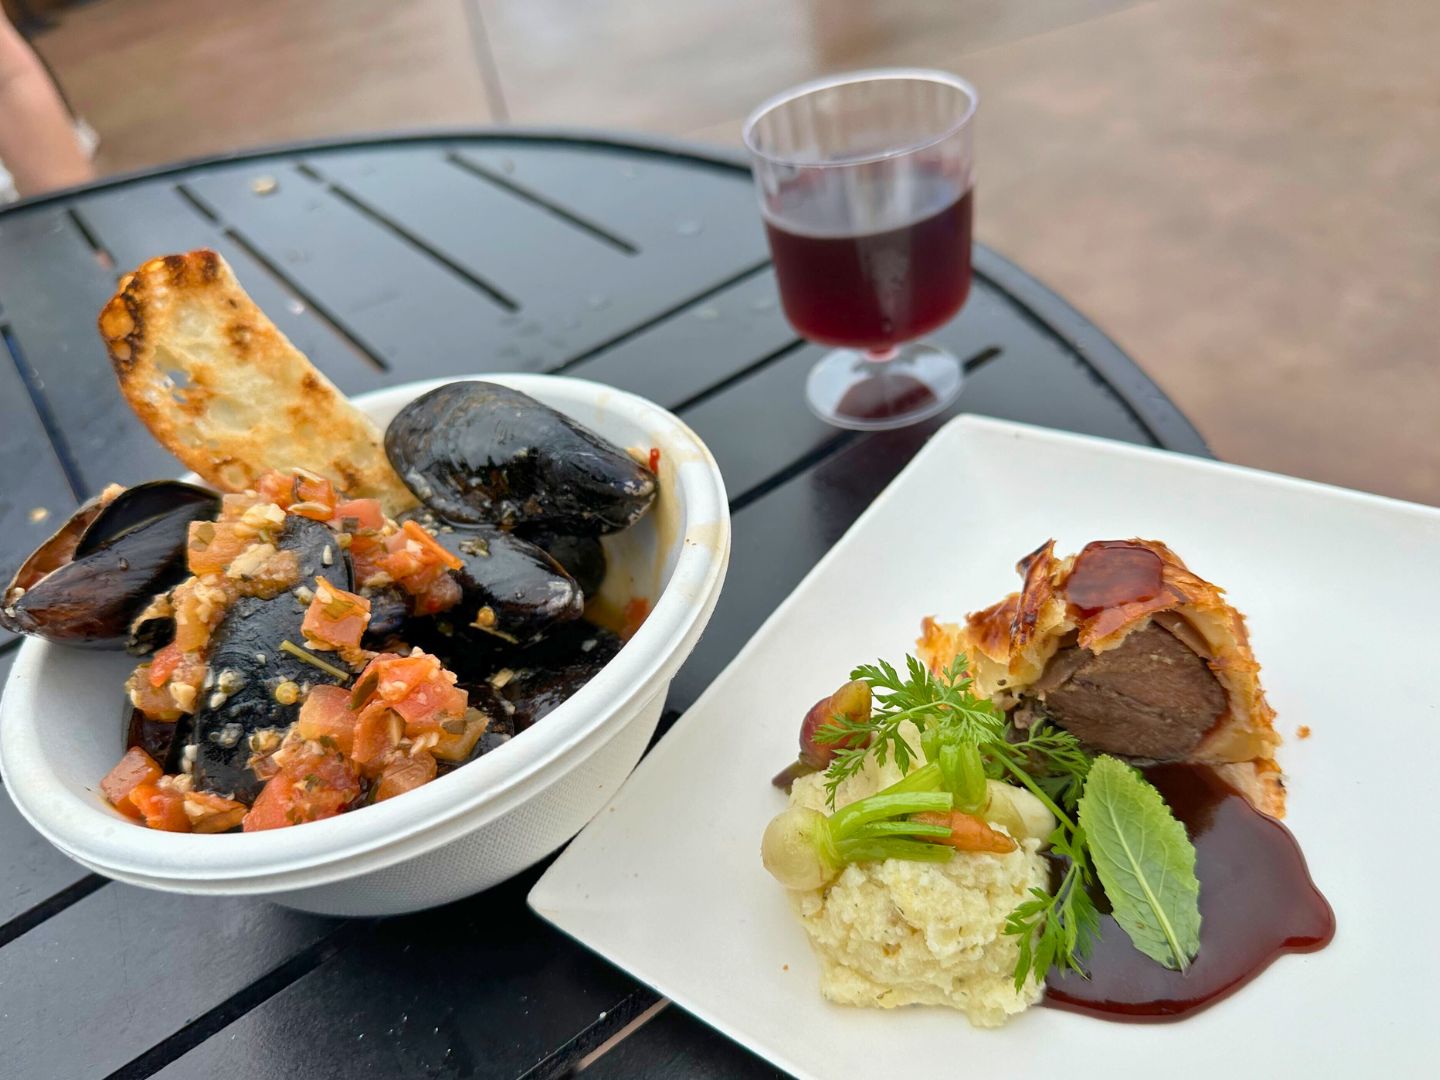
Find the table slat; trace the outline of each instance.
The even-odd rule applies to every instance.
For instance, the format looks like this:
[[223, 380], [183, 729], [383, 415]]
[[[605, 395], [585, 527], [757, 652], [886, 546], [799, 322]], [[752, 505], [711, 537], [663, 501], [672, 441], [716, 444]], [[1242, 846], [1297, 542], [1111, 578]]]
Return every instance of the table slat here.
[[567, 369], [566, 374], [603, 382], [648, 398], [673, 409], [779, 351], [799, 343], [780, 309], [773, 271], [765, 269], [686, 308], [671, 317]]
[[114, 258], [116, 272], [124, 273], [156, 256], [207, 247], [216, 250], [230, 263], [243, 287], [283, 333], [346, 393], [359, 393], [395, 381], [342, 337], [250, 254], [205, 217], [171, 185], [126, 186], [75, 201], [75, 208], [97, 239]]
[[105, 1076], [335, 930], [341, 921], [299, 914], [253, 900], [199, 899], [111, 883], [0, 949], [0, 1045], [6, 1046], [5, 1075], [43, 1080]]
[[562, 360], [611, 339], [654, 314], [674, 291], [661, 288], [669, 267], [628, 254], [455, 164], [441, 150], [420, 154], [390, 149], [314, 155], [306, 160], [321, 175], [415, 235], [517, 303], [520, 317], [498, 355], [507, 363], [530, 370], [556, 367]]
[[680, 159], [600, 147], [548, 145], [497, 140], [460, 147], [458, 154], [477, 168], [616, 234], [646, 253], [672, 259], [676, 265], [691, 261], [721, 267], [765, 259], [767, 252], [759, 207], [748, 179], [740, 177], [732, 170]]
[[351, 948], [315, 969], [158, 1073], [157, 1078], [264, 1076], [268, 1080], [351, 1080], [355, 1077], [469, 1076], [514, 1077], [532, 1067], [636, 986], [632, 980], [547, 927], [524, 906], [524, 897], [539, 874], [531, 871], [482, 895], [433, 911], [383, 921], [362, 948]]
[[482, 370], [516, 369], [494, 355], [508, 328], [519, 320], [481, 290], [282, 160], [212, 169], [182, 178], [182, 184], [261, 252], [271, 263], [371, 352], [392, 368], [394, 381]]
[[[19, 372], [4, 346], [0, 343], [0, 467], [7, 469], [4, 483], [0, 485], [0, 590], [4, 589], [20, 562], [58, 527], [77, 504], [68, 481], [46, 433]], [[0, 630], [0, 642], [9, 641], [12, 635]], [[4, 310], [0, 310], [0, 326], [6, 326]]]
[[[13, 920], [37, 908], [90, 875], [88, 871], [61, 853], [42, 837], [23, 819], [6, 792], [0, 791], [0, 857], [3, 861], [3, 871], [0, 875], [0, 940], [9, 940], [14, 932], [7, 929]], [[4, 677], [9, 663], [4, 657], [0, 657], [0, 678]]]
[[59, 208], [43, 207], [0, 216], [0, 301], [27, 364], [33, 369], [45, 404], [61, 432], [76, 473], [74, 480], [84, 493], [94, 493], [112, 481], [126, 485], [161, 476], [173, 476], [182, 466], [155, 442], [123, 401], [94, 320], [115, 291], [114, 275], [99, 263], [75, 224]]
[[700, 1021], [672, 1003], [578, 1074], [582, 1080], [667, 1080], [682, 1077], [686, 1080], [759, 1080], [763, 1078], [783, 1078], [787, 1075]]

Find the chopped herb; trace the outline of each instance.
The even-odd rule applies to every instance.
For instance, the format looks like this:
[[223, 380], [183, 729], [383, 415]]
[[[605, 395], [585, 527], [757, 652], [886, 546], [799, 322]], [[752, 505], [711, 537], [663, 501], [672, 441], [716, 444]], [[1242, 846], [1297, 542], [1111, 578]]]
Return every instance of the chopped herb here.
[[289, 654], [316, 668], [342, 680], [350, 679], [350, 673], [332, 665], [300, 647], [287, 639], [280, 643], [280, 650]]

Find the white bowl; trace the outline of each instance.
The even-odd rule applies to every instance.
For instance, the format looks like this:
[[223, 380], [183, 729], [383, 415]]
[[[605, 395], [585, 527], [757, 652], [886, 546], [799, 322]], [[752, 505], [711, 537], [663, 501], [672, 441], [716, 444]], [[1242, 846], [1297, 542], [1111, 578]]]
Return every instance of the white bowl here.
[[[631, 530], [604, 539], [611, 567], [601, 596], [615, 603], [642, 596], [654, 605], [644, 624], [595, 678], [538, 724], [482, 758], [399, 798], [323, 821], [255, 834], [193, 835], [149, 831], [120, 816], [99, 793], [99, 782], [123, 752], [121, 685], [134, 660], [122, 654], [73, 649], [30, 639], [22, 646], [0, 702], [0, 775], [23, 816], [58, 849], [98, 873], [137, 885], [195, 895], [257, 895], [287, 906], [328, 914], [359, 916], [406, 912], [444, 903], [499, 883], [556, 850], [598, 812], [637, 763], [656, 726], [671, 679], [696, 642], [718, 600], [730, 551], [729, 513], [722, 478], [710, 453], [694, 433], [673, 415], [642, 398], [587, 381], [561, 377], [475, 375], [529, 393], [623, 447], [660, 448], [660, 496], [651, 512]], [[448, 380], [434, 380], [375, 392], [355, 400], [382, 428], [405, 403]]]

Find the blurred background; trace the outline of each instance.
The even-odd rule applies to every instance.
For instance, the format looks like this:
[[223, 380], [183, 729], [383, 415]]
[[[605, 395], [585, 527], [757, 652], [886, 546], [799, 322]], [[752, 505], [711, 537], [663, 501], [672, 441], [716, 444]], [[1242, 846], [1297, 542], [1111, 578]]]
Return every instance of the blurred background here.
[[1111, 334], [1169, 392], [1223, 459], [1440, 504], [1440, 362], [1440, 62], [1440, 4], [1430, 0], [691, 0], [89, 0], [2, 0], [53, 73], [73, 110], [99, 134], [96, 166], [101, 175], [275, 142], [386, 129], [502, 123], [636, 129], [737, 145], [743, 115], [771, 92], [823, 72], [890, 64], [936, 65], [968, 76], [981, 90], [977, 235], [1064, 295]]

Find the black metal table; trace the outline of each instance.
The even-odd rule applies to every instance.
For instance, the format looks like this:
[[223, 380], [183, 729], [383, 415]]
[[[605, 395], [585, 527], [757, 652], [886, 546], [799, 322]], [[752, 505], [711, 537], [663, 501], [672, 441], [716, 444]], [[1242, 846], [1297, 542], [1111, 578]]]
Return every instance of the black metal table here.
[[[177, 473], [179, 464], [153, 443], [119, 398], [93, 322], [121, 272], [154, 255], [209, 245], [221, 252], [272, 319], [346, 392], [427, 377], [490, 371], [560, 371], [634, 390], [680, 413], [712, 447], [732, 495], [735, 547], [727, 585], [709, 630], [671, 689], [663, 732], [946, 417], [900, 432], [864, 435], [827, 428], [805, 410], [801, 385], [818, 349], [798, 340], [780, 311], [747, 172], [733, 154], [657, 140], [504, 129], [309, 146], [183, 165], [30, 202], [0, 213], [0, 580], [79, 501], [112, 480], [127, 483]], [[308, 916], [252, 901], [181, 898], [104, 881], [52, 850], [0, 797], [0, 1074], [28, 1080], [104, 1077], [549, 1077], [582, 1067], [588, 1077], [771, 1075], [774, 1071], [535, 918], [523, 901], [542, 866], [490, 892], [435, 911], [384, 920], [346, 921]], [[957, 409], [1204, 454], [1202, 439], [1154, 385], [1098, 329], [1016, 267], [981, 247], [972, 296], [960, 317], [935, 336], [965, 358], [969, 376]], [[0, 679], [19, 643], [0, 638]]]

